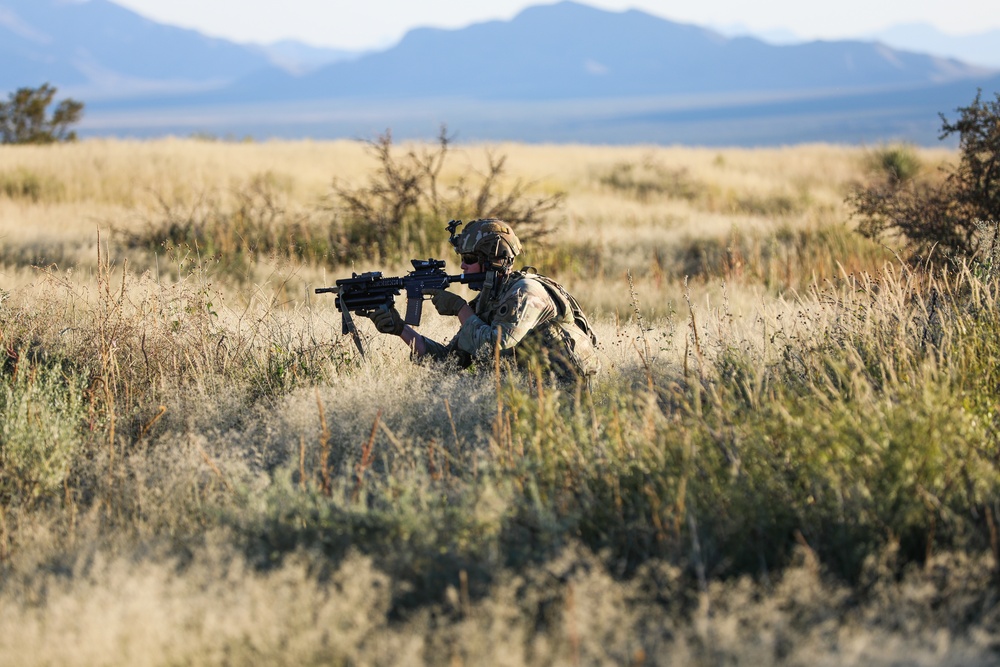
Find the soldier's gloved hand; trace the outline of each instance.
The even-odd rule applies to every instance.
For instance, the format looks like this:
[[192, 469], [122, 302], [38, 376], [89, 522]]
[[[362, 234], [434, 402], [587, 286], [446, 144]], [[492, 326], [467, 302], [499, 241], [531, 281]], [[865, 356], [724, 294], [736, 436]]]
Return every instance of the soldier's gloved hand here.
[[459, 312], [467, 303], [461, 296], [445, 290], [429, 289], [424, 291], [425, 294], [433, 295], [431, 301], [440, 315], [447, 316], [456, 316]]
[[384, 304], [368, 316], [373, 322], [376, 328], [380, 333], [398, 335], [402, 333], [404, 326], [404, 321], [394, 306], [388, 304]]

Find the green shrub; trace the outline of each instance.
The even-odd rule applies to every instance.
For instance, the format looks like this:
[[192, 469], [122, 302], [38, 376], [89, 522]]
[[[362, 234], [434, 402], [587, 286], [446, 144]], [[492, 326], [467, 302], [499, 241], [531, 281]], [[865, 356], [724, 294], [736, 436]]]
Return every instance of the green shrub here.
[[83, 445], [82, 429], [87, 420], [84, 402], [84, 382], [70, 369], [55, 361], [31, 361], [25, 351], [16, 351], [9, 363], [13, 368], [3, 374], [0, 389], [0, 498], [5, 505], [14, 502], [29, 504], [38, 499], [59, 493]]
[[897, 184], [912, 180], [920, 172], [922, 165], [919, 157], [911, 146], [903, 144], [883, 146], [873, 152], [869, 157], [870, 168], [883, 176], [887, 182]]
[[[911, 246], [908, 253], [911, 258], [927, 259], [933, 251], [948, 258], [973, 256], [981, 245], [976, 226], [983, 221], [1000, 221], [1000, 170], [996, 167], [1000, 159], [1000, 92], [992, 102], [982, 102], [980, 91], [970, 106], [958, 108], [959, 118], [951, 124], [942, 113], [941, 140], [958, 133], [960, 157], [958, 166], [947, 172], [943, 181], [895, 177], [856, 189], [848, 199], [860, 221], [859, 232], [875, 239], [886, 234], [900, 237]], [[906, 160], [897, 156], [889, 159], [890, 163], [905, 170]]]

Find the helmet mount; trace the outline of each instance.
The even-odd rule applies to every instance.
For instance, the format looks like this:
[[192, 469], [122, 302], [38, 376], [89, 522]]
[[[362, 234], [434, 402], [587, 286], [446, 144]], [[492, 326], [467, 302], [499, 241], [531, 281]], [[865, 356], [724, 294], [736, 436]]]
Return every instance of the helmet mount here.
[[453, 247], [457, 250], [459, 237], [458, 230], [464, 223], [460, 220], [450, 220], [445, 229], [449, 232], [449, 241]]

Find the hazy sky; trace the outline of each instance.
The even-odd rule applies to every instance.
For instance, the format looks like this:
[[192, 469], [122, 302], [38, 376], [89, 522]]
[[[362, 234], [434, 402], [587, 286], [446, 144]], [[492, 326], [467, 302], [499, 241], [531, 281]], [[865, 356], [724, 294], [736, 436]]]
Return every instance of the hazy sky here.
[[[409, 29], [423, 26], [455, 28], [490, 19], [510, 19], [525, 7], [538, 4], [552, 4], [551, 0], [112, 0], [158, 21], [196, 29], [211, 35], [244, 42], [269, 42], [289, 37], [317, 45], [353, 49], [386, 47], [398, 40]], [[842, 38], [862, 35], [897, 23], [922, 22], [954, 35], [971, 34], [1000, 27], [1000, 13], [995, 0], [764, 0], [753, 2], [746, 0], [583, 0], [584, 4], [616, 11], [634, 8], [671, 20], [705, 26], [743, 25], [758, 31], [785, 28], [804, 38]]]

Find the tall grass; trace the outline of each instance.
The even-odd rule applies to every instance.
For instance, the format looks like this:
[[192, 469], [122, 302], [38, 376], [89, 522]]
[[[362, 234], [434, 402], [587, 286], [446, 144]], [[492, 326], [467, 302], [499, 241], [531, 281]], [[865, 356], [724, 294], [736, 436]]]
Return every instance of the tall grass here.
[[[917, 284], [911, 275], [851, 283], [750, 326], [731, 317], [717, 322], [694, 306], [683, 332], [687, 352], [607, 351], [628, 357], [589, 394], [560, 391], [517, 376], [465, 375], [443, 369], [393, 365], [394, 383], [384, 382], [386, 368], [327, 358], [297, 387], [273, 380], [263, 392], [242, 367], [190, 354], [186, 369], [158, 369], [127, 350], [163, 322], [161, 313], [131, 314], [129, 330], [114, 327], [115, 307], [97, 305], [77, 322], [115, 333], [114, 351], [74, 349], [78, 366], [96, 375], [112, 365], [110, 404], [102, 381], [88, 387], [99, 423], [80, 400], [70, 438], [85, 456], [48, 485], [49, 495], [12, 493], [5, 514], [8, 580], [40, 586], [30, 572], [70, 571], [45, 586], [70, 587], [64, 605], [87, 594], [76, 582], [132, 577], [161, 591], [168, 571], [171, 588], [205, 576], [244, 577], [218, 568], [250, 568], [266, 588], [281, 571], [301, 583], [345, 567], [354, 578], [359, 555], [385, 597], [371, 611], [377, 624], [399, 616], [422, 642], [436, 642], [438, 624], [421, 625], [427, 607], [454, 618], [454, 632], [475, 612], [517, 620], [520, 662], [546, 662], [530, 649], [539, 632], [563, 637], [551, 656], [614, 650], [622, 660], [639, 651], [650, 660], [664, 637], [635, 628], [632, 642], [590, 643], [564, 625], [589, 586], [607, 589], [610, 600], [574, 623], [596, 623], [589, 614], [635, 614], [647, 606], [661, 622], [680, 623], [695, 642], [699, 605], [710, 584], [749, 577], [767, 590], [795, 572], [796, 556], [831, 582], [812, 586], [857, 586], [865, 605], [876, 604], [867, 588], [955, 553], [994, 554], [997, 489], [995, 424], [996, 289], [965, 272]], [[140, 559], [141, 569], [94, 570], [89, 552], [104, 553], [113, 543]], [[323, 638], [305, 640], [283, 659], [325, 660], [333, 650]], [[381, 654], [371, 641], [338, 633], [338, 641], [374, 661]], [[670, 604], [659, 587], [625, 592], [656, 572], [669, 572]], [[558, 631], [538, 616], [551, 595], [560, 601]], [[248, 346], [240, 359], [263, 368], [272, 351]], [[988, 620], [968, 609], [970, 625], [955, 629], [954, 641], [974, 641], [965, 631]], [[237, 349], [242, 323], [213, 324]], [[29, 613], [58, 613], [48, 604], [15, 608], [14, 619]], [[691, 650], [710, 663], [712, 644], [702, 637]], [[253, 655], [255, 643], [233, 639], [235, 655]], [[316, 617], [309, 615], [281, 632], [305, 632]], [[471, 632], [461, 650], [472, 650], [489, 625]], [[226, 545], [221, 563], [206, 538], [213, 534]], [[575, 572], [604, 572], [605, 580], [580, 583]], [[23, 465], [12, 477], [42, 489]], [[209, 558], [210, 576], [187, 560]], [[4, 457], [20, 446], [5, 433]], [[866, 632], [895, 632], [872, 621]], [[203, 329], [202, 350], [214, 335]], [[226, 398], [208, 398], [225, 385]], [[323, 583], [331, 595], [342, 584]], [[127, 623], [118, 632], [135, 636]]]
[[[836, 663], [991, 664], [994, 656], [1000, 474], [997, 469], [998, 289], [986, 265], [914, 270], [886, 260], [815, 206], [827, 196], [816, 190], [799, 213], [742, 225], [739, 212], [722, 234], [656, 218], [678, 202], [643, 202], [649, 219], [616, 220], [639, 233], [605, 244], [600, 222], [566, 221], [587, 231], [541, 249], [585, 303], [605, 304], [596, 320], [605, 370], [590, 392], [552, 386], [516, 373], [411, 363], [404, 345], [372, 333], [369, 357], [358, 357], [330, 303], [308, 301], [287, 283], [316, 281], [320, 270], [246, 254], [246, 275], [271, 270], [271, 282], [232, 281], [213, 259], [193, 254], [171, 274], [132, 270], [144, 261], [102, 236], [90, 268], [49, 267], [22, 274], [0, 302], [5, 361], [0, 396], [0, 655], [16, 664], [465, 664], [769, 664]], [[685, 265], [665, 239], [646, 247], [656, 228], [706, 249]], [[690, 171], [737, 169], [745, 153], [715, 159], [715, 153], [691, 159]], [[427, 311], [421, 330], [442, 340], [454, 324]], [[588, 286], [574, 261], [602, 267]]]

